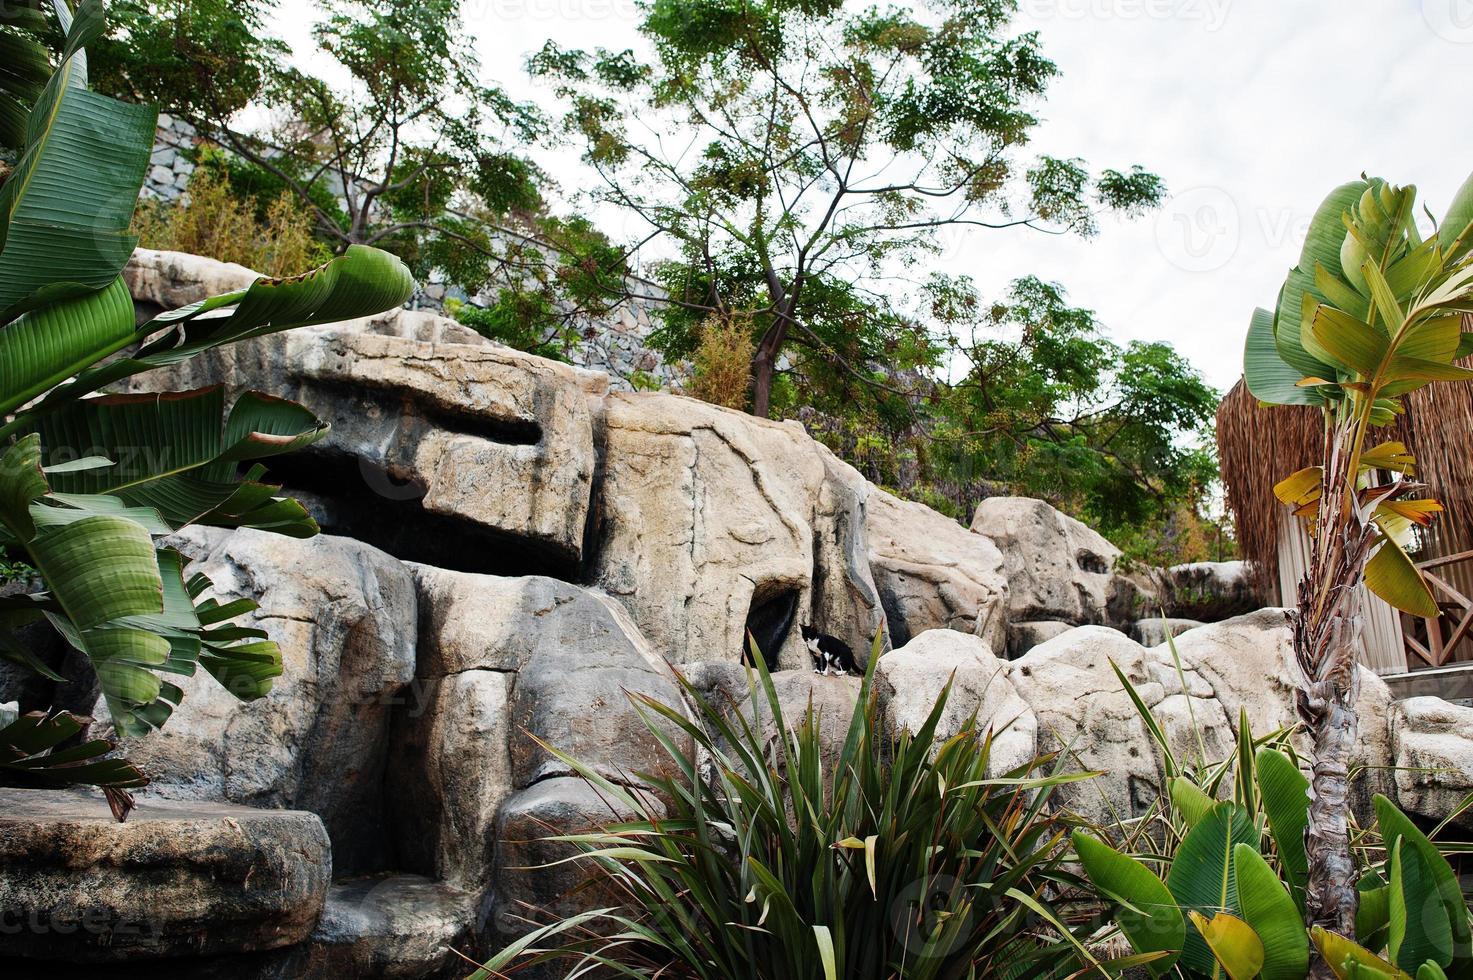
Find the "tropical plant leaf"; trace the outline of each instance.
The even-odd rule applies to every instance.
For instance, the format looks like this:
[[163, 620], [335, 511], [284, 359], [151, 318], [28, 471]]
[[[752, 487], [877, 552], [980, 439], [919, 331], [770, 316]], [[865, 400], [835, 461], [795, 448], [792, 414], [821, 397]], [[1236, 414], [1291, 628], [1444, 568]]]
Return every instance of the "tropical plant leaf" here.
[[1422, 618], [1434, 618], [1439, 615], [1439, 609], [1427, 583], [1403, 548], [1394, 539], [1387, 538], [1366, 565], [1364, 581], [1368, 589], [1395, 608]]
[[65, 458], [80, 452], [97, 452], [117, 461], [113, 466], [51, 476], [57, 490], [78, 494], [112, 495], [136, 507], [155, 509], [175, 530], [193, 523], [227, 527], [257, 527], [298, 537], [311, 537], [318, 528], [298, 502], [273, 495], [277, 488], [259, 483], [260, 470], [251, 470], [244, 481], [237, 475], [237, 463], [294, 451], [324, 438], [329, 427], [299, 405], [251, 391], [240, 397], [224, 421], [224, 392], [218, 387], [183, 393], [108, 396], [80, 400], [36, 420], [49, 458]]
[[1260, 308], [1254, 311], [1246, 341], [1244, 357], [1244, 379], [1249, 390], [1260, 402], [1282, 405], [1323, 405], [1323, 397], [1310, 388], [1300, 386], [1299, 381], [1313, 372], [1304, 372], [1289, 364], [1280, 354], [1275, 340], [1273, 314]]
[[259, 279], [249, 288], [218, 296], [161, 315], [136, 330], [135, 339], [147, 342], [136, 354], [85, 370], [72, 381], [56, 389], [28, 413], [46, 412], [135, 374], [187, 360], [205, 350], [290, 329], [354, 319], [403, 304], [414, 291], [414, 279], [399, 258], [377, 249], [353, 244], [346, 252], [311, 272], [284, 279]]
[[128, 105], [73, 84], [73, 74], [85, 71], [85, 62], [78, 50], [63, 61], [30, 111], [25, 152], [0, 190], [0, 311], [0, 322], [9, 322], [25, 310], [104, 288], [116, 279], [137, 243], [128, 230], [149, 159], [157, 113], [152, 107]]
[[1415, 970], [1429, 960], [1445, 966], [1452, 961], [1452, 934], [1447, 914], [1438, 896], [1434, 881], [1418, 850], [1401, 836], [1392, 844], [1388, 859], [1389, 877], [1388, 953], [1390, 961], [1407, 971]]
[[1357, 977], [1387, 977], [1393, 980], [1412, 980], [1407, 974], [1349, 939], [1329, 932], [1318, 926], [1311, 928], [1310, 938], [1338, 980], [1353, 980]]
[[1100, 891], [1121, 905], [1114, 919], [1135, 951], [1143, 954], [1164, 953], [1165, 957], [1147, 963], [1146, 967], [1154, 976], [1163, 976], [1172, 970], [1184, 945], [1186, 932], [1185, 921], [1174, 897], [1165, 884], [1146, 866], [1082, 832], [1075, 832], [1072, 838], [1078, 855], [1091, 881]]
[[1252, 980], [1264, 966], [1264, 946], [1252, 928], [1241, 919], [1226, 913], [1218, 913], [1210, 919], [1191, 909], [1189, 915], [1193, 926], [1203, 938], [1215, 958], [1232, 980]]
[[[1181, 907], [1211, 916], [1219, 912], [1238, 913], [1233, 852], [1235, 845], [1241, 843], [1256, 847], [1259, 835], [1250, 816], [1240, 807], [1227, 801], [1216, 805], [1208, 815], [1184, 837], [1176, 852], [1166, 879], [1168, 889]], [[1181, 961], [1184, 966], [1210, 975], [1215, 961], [1202, 936], [1193, 928], [1188, 928]]]
[[1304, 832], [1308, 822], [1309, 800], [1309, 782], [1294, 761], [1277, 749], [1264, 747], [1257, 752], [1256, 769], [1264, 810], [1283, 874], [1301, 918], [1305, 910], [1308, 863], [1304, 840]]
[[1453, 958], [1450, 974], [1455, 977], [1473, 975], [1473, 929], [1457, 876], [1443, 855], [1421, 830], [1386, 797], [1378, 794], [1373, 799], [1378, 825], [1387, 848], [1394, 848], [1398, 840], [1404, 840], [1419, 853], [1431, 883], [1429, 890], [1443, 905], [1449, 921]]
[[1262, 957], [1259, 967], [1263, 980], [1303, 980], [1308, 970], [1310, 945], [1299, 908], [1277, 876], [1256, 849], [1245, 843], [1234, 847], [1237, 896], [1243, 919], [1261, 942]]

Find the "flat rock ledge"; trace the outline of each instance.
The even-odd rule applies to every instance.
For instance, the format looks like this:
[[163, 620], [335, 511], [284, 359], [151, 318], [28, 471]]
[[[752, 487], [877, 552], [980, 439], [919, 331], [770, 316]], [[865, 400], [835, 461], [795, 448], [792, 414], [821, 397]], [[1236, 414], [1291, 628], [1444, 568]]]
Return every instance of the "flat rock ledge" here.
[[146, 799], [123, 825], [115, 822], [100, 795], [38, 790], [0, 789], [0, 945], [0, 962], [11, 957], [103, 963], [118, 960], [268, 950], [299, 943], [312, 933], [327, 897], [331, 876], [331, 851], [327, 832], [317, 815], [299, 811], [253, 809], [229, 804]]

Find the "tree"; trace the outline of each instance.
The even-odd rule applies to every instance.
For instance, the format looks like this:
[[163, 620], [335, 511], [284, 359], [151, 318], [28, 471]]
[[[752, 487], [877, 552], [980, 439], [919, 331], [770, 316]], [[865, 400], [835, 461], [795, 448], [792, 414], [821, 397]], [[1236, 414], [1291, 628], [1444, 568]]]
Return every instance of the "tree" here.
[[[1308, 914], [1310, 924], [1353, 936], [1357, 903], [1347, 813], [1348, 774], [1356, 735], [1357, 657], [1363, 625], [1358, 586], [1362, 583], [1394, 607], [1421, 617], [1436, 617], [1438, 605], [1407, 552], [1416, 528], [1429, 524], [1442, 509], [1413, 478], [1416, 463], [1402, 442], [1375, 437], [1372, 430], [1395, 422], [1407, 394], [1434, 382], [1473, 379], [1473, 371], [1453, 363], [1473, 352], [1473, 334], [1462, 332], [1466, 316], [1473, 312], [1473, 183], [1470, 176], [1434, 234], [1424, 239], [1416, 226], [1415, 187], [1396, 187], [1378, 178], [1356, 180], [1334, 190], [1314, 215], [1299, 262], [1284, 282], [1276, 309], [1255, 311], [1245, 349], [1245, 379], [1251, 393], [1268, 404], [1318, 406], [1325, 415], [1326, 446], [1323, 464], [1291, 474], [1274, 491], [1308, 525], [1312, 552], [1291, 616], [1295, 654], [1304, 678], [1297, 709], [1313, 740], [1312, 790], [1307, 839], [1309, 863]], [[1316, 976], [1332, 976], [1329, 963], [1319, 963]]]
[[[1145, 525], [1163, 522], [1178, 508], [1196, 506], [1215, 472], [1210, 455], [1195, 445], [1212, 422], [1220, 396], [1167, 344], [1134, 342], [1122, 347], [1104, 337], [1091, 311], [1070, 306], [1060, 286], [1029, 277], [1015, 282], [1009, 297], [963, 319], [951, 313], [956, 363], [966, 368], [948, 392], [941, 412], [947, 424], [938, 430], [936, 451], [948, 453], [952, 471], [981, 474], [1008, 493], [1044, 497], [1115, 537]], [[964, 281], [936, 287], [956, 309], [971, 310], [977, 305]]]
[[[114, 0], [115, 30], [96, 47], [99, 88], [125, 97], [153, 101], [196, 126], [202, 135], [231, 151], [225, 163], [233, 192], [255, 203], [258, 219], [287, 192], [311, 214], [318, 238], [338, 252], [355, 243], [394, 251], [423, 279], [437, 272], [472, 295], [490, 289], [496, 301], [487, 320], [497, 337], [543, 353], [575, 344], [579, 334], [568, 325], [587, 313], [605, 313], [624, 293], [627, 256], [583, 217], [552, 214], [542, 196], [550, 182], [522, 151], [546, 129], [535, 107], [512, 100], [496, 85], [483, 81], [470, 37], [460, 22], [461, 0], [323, 0], [313, 34], [319, 50], [337, 63], [347, 82], [336, 84], [285, 64], [287, 47], [269, 32], [269, 22], [283, 12], [276, 0]], [[252, 105], [273, 114], [273, 125], [248, 128], [243, 110]]]
[[1042, 55], [1036, 34], [1007, 35], [1013, 4], [1004, 0], [941, 0], [924, 16], [903, 8], [855, 10], [833, 0], [651, 0], [642, 26], [656, 53], [647, 63], [630, 51], [567, 51], [550, 42], [528, 63], [533, 74], [553, 80], [569, 106], [564, 123], [603, 182], [597, 197], [634, 213], [679, 251], [660, 276], [672, 294], [664, 341], [674, 352], [693, 350], [699, 326], [709, 315], [750, 317], [755, 332], [753, 413], [770, 415], [775, 377], [789, 354], [830, 360], [855, 377], [871, 377], [866, 358], [883, 351], [900, 325], [888, 277], [936, 251], [941, 228], [1026, 226], [1061, 233], [1093, 234], [1097, 209], [1135, 213], [1159, 201], [1161, 180], [1137, 167], [1091, 175], [1081, 160], [1042, 156], [1025, 167], [1015, 158], [1038, 121], [1028, 107], [1042, 97], [1057, 68]]
[[[157, 540], [190, 524], [254, 528], [307, 538], [318, 529], [301, 505], [264, 482], [264, 460], [320, 440], [328, 428], [301, 406], [259, 393], [246, 393], [227, 412], [221, 388], [143, 396], [97, 394], [110, 384], [224, 344], [299, 326], [368, 316], [403, 303], [414, 287], [406, 267], [386, 252], [358, 245], [314, 271], [211, 298], [139, 324], [121, 272], [137, 241], [128, 231], [152, 147], [157, 112], [102, 96], [87, 89], [87, 48], [105, 28], [102, 0], [85, 0], [73, 16], [64, 0], [36, 1], [0, 29], [13, 67], [0, 82], [0, 101], [21, 114], [22, 124], [0, 130], [0, 146], [15, 163], [0, 182], [0, 558], [35, 569], [42, 590], [0, 597], [0, 655], [61, 681], [13, 632], [18, 627], [46, 621], [95, 668], [114, 728], [124, 735], [144, 734], [165, 724], [184, 692], [160, 675], [191, 675], [202, 667], [241, 700], [263, 697], [282, 670], [280, 652], [262, 631], [232, 622], [255, 607], [248, 599], [223, 604], [204, 595], [211, 582], [186, 572], [186, 558]], [[120, 820], [131, 805], [124, 790], [147, 779], [123, 760], [101, 760], [112, 746], [102, 739], [54, 751], [83, 727], [64, 711], [31, 713], [0, 727], [0, 778], [38, 786], [82, 782], [104, 786]]]

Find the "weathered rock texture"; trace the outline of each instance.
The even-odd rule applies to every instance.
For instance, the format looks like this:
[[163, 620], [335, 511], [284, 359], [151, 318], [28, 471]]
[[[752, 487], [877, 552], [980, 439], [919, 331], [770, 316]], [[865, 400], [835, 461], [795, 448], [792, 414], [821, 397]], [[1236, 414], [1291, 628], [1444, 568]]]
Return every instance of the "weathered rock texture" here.
[[254, 809], [224, 804], [145, 799], [125, 824], [116, 823], [100, 796], [0, 788], [0, 908], [6, 928], [0, 930], [0, 958], [14, 956], [98, 963], [138, 957], [192, 956], [274, 949], [303, 941], [315, 926], [327, 893], [332, 866], [327, 835], [320, 820], [312, 813]]
[[413, 579], [400, 562], [360, 542], [327, 535], [304, 541], [253, 531], [226, 532], [192, 527], [174, 541], [193, 561], [189, 570], [209, 575], [222, 601], [248, 595], [261, 605], [249, 619], [266, 630], [282, 649], [284, 671], [269, 696], [249, 703], [237, 700], [204, 671], [176, 681], [186, 694], [165, 728], [146, 737], [123, 740], [126, 753], [155, 777], [148, 795], [309, 810], [320, 815], [332, 839], [337, 868], [343, 873], [384, 867], [390, 861], [383, 790], [391, 711], [415, 674], [416, 606]]
[[[443, 317], [401, 312], [264, 339], [137, 380], [140, 389], [223, 383], [235, 394], [252, 387], [301, 400], [334, 425], [329, 440], [272, 468], [334, 532], [305, 543], [251, 532], [188, 531], [178, 542], [224, 595], [257, 597], [259, 622], [283, 648], [284, 674], [268, 697], [241, 705], [201, 673], [164, 731], [125, 746], [156, 777], [131, 822], [119, 828], [101, 802], [55, 793], [0, 797], [0, 908], [102, 917], [97, 932], [66, 938], [44, 930], [0, 934], [0, 955], [119, 961], [108, 969], [157, 975], [153, 958], [170, 955], [169, 976], [458, 976], [454, 949], [473, 957], [559, 913], [618, 901], [580, 862], [543, 867], [571, 853], [547, 835], [591, 830], [629, 815], [577, 777], [564, 752], [636, 794], [645, 775], [676, 772], [630, 697], [683, 707], [674, 668], [721, 708], [778, 737], [765, 697], [753, 698], [742, 659], [747, 636], [757, 641], [790, 724], [814, 706], [832, 765], [860, 693], [860, 677], [817, 677], [797, 637], [802, 622], [843, 639], [864, 663], [878, 635], [875, 689], [885, 730], [916, 729], [952, 680], [940, 733], [954, 734], [972, 717], [998, 732], [991, 767], [1001, 773], [1053, 751], [1099, 778], [1067, 787], [1056, 799], [1099, 821], [1137, 816], [1153, 803], [1165, 775], [1162, 757], [1110, 663], [1114, 661], [1156, 715], [1178, 757], [1216, 761], [1229, 754], [1244, 716], [1258, 736], [1293, 724], [1296, 674], [1283, 610], [1266, 610], [1179, 632], [1180, 668], [1161, 641], [1196, 620], [1215, 620], [1257, 605], [1234, 563], [1124, 574], [1117, 549], [1042, 501], [999, 497], [980, 506], [971, 529], [877, 489], [791, 423], [772, 423], [669, 394], [611, 393], [608, 378], [498, 348]], [[1361, 675], [1358, 807], [1379, 790], [1434, 823], [1473, 789], [1473, 712], [1427, 698], [1393, 706], [1384, 683]], [[187, 256], [143, 252], [127, 273], [145, 313], [249, 283], [250, 272]], [[58, 693], [3, 676], [0, 700], [96, 699], [84, 682]], [[162, 925], [144, 938], [125, 936], [116, 924], [145, 912]], [[43, 636], [32, 641], [51, 663], [66, 663], [65, 652]], [[692, 747], [675, 725], [663, 731], [681, 753]]]
[[800, 667], [809, 661], [799, 645], [796, 626], [815, 619], [813, 584], [816, 577], [826, 590], [820, 611], [858, 609], [863, 617], [843, 622], [816, 621], [818, 628], [843, 635], [859, 651], [866, 650], [880, 618], [868, 569], [856, 562], [863, 506], [850, 476], [839, 472], [798, 425], [769, 422], [689, 399], [664, 395], [613, 393], [605, 402], [600, 500], [595, 517], [592, 580], [623, 603], [657, 651], [677, 662], [740, 658], [748, 630], [773, 666]]
[[1004, 557], [989, 538], [968, 532], [953, 521], [919, 503], [904, 501], [877, 489], [871, 493], [866, 530], [869, 541], [870, 560], [889, 624], [893, 643], [897, 646], [930, 629], [949, 629], [981, 636], [994, 652], [1002, 652], [1007, 642], [1008, 608], [1008, 582], [1004, 574]]
[[1141, 577], [1129, 577], [1118, 571], [1122, 552], [1090, 528], [1039, 500], [1030, 498], [998, 497], [982, 501], [971, 524], [972, 531], [991, 539], [1004, 556], [1004, 571], [1008, 585], [1010, 618], [1016, 622], [1052, 620], [1078, 625], [1095, 624], [1125, 627], [1150, 611], [1156, 600], [1150, 584]]

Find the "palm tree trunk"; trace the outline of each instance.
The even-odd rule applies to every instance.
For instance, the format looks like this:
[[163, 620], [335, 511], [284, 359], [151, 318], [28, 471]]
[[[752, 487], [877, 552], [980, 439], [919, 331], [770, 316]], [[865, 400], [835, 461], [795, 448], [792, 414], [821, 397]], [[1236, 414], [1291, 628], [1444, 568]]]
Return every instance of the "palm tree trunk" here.
[[[1358, 657], [1363, 626], [1361, 584], [1375, 538], [1375, 527], [1355, 500], [1354, 481], [1356, 431], [1353, 425], [1341, 423], [1328, 431], [1321, 497], [1309, 568], [1299, 586], [1297, 606], [1291, 614], [1295, 654], [1305, 682], [1296, 705], [1313, 743], [1310, 808], [1305, 840], [1308, 859], [1307, 911], [1309, 923], [1353, 938], [1358, 901], [1348, 823], [1348, 780], [1357, 733]], [[1317, 960], [1311, 974], [1316, 980], [1332, 977], [1327, 965]]]

